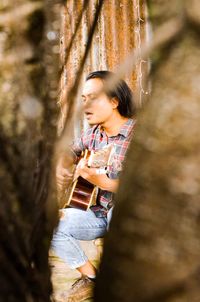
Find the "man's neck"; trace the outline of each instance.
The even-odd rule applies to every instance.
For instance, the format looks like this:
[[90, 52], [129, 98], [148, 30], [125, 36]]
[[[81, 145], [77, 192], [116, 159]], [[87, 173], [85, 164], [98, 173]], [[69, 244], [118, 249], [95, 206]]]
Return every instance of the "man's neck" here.
[[113, 118], [101, 125], [104, 130], [109, 137], [112, 136], [116, 136], [119, 132], [119, 131], [122, 126], [122, 125], [129, 119], [120, 115], [115, 115], [117, 116], [113, 116]]

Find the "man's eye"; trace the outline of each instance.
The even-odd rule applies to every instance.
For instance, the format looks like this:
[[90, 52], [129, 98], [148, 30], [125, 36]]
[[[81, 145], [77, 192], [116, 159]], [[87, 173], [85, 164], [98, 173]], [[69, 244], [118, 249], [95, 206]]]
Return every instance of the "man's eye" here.
[[93, 96], [89, 99], [92, 100], [96, 100], [98, 98], [95, 96]]
[[92, 96], [87, 98], [82, 98], [82, 102], [91, 101], [93, 101], [97, 99], [97, 97], [96, 96]]

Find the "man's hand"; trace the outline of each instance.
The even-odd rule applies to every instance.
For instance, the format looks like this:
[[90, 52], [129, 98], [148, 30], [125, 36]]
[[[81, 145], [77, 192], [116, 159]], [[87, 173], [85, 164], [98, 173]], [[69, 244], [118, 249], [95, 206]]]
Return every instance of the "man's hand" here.
[[100, 189], [109, 191], [114, 193], [117, 191], [119, 183], [119, 180], [117, 179], [111, 179], [107, 177], [108, 176], [104, 174], [100, 175], [97, 175], [97, 169], [95, 168], [89, 168], [87, 165], [88, 161], [85, 159], [81, 159], [76, 169], [75, 176], [76, 178], [80, 176], [82, 177], [93, 184], [99, 187]]
[[79, 177], [80, 176], [86, 179], [90, 176], [95, 175], [96, 173], [96, 169], [94, 168], [89, 168], [88, 165], [88, 160], [83, 158], [79, 161], [79, 162], [76, 168], [74, 179], [75, 177], [75, 179]]
[[73, 178], [72, 167], [72, 161], [71, 163], [70, 159], [68, 163], [66, 159], [67, 158], [61, 157], [58, 162], [56, 168], [56, 180], [58, 188], [59, 189], [61, 190], [66, 187], [70, 184]]

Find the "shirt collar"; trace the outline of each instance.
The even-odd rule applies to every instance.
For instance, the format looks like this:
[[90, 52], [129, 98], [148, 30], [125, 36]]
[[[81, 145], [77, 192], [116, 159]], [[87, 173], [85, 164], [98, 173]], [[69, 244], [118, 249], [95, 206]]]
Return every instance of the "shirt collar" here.
[[132, 130], [132, 129], [135, 124], [136, 120], [134, 119], [129, 118], [122, 126], [119, 131], [119, 134], [123, 135], [124, 137], [128, 137], [129, 135]]
[[[133, 126], [135, 125], [136, 121], [135, 119], [129, 118], [121, 127], [119, 130], [119, 133], [115, 136], [120, 135], [118, 134], [125, 136], [123, 137], [128, 137], [128, 136], [132, 130]], [[99, 132], [102, 133], [104, 131], [100, 125], [97, 125]]]

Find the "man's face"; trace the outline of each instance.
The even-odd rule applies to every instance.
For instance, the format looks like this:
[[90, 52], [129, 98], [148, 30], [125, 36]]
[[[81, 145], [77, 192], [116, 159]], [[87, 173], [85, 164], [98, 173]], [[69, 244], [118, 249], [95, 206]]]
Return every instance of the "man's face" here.
[[100, 124], [102, 125], [109, 120], [112, 116], [114, 112], [114, 110], [117, 110], [118, 102], [114, 99], [109, 98], [105, 93], [103, 90], [103, 84], [102, 80], [98, 78], [94, 78], [89, 80], [85, 82], [83, 89], [82, 97], [83, 99], [83, 107], [85, 115], [87, 120], [90, 125]]

